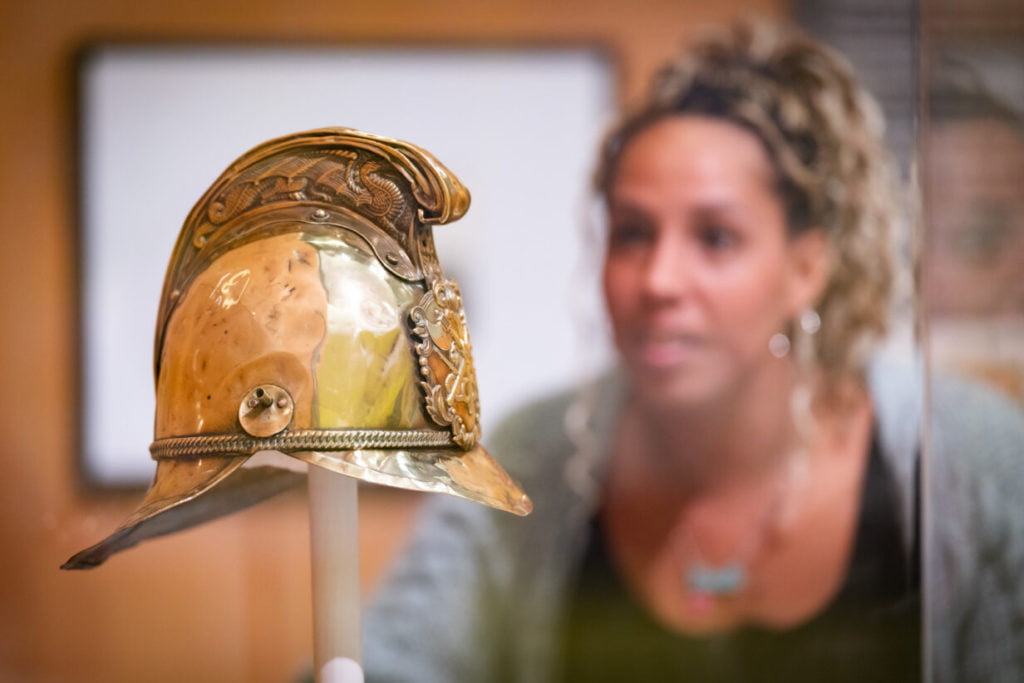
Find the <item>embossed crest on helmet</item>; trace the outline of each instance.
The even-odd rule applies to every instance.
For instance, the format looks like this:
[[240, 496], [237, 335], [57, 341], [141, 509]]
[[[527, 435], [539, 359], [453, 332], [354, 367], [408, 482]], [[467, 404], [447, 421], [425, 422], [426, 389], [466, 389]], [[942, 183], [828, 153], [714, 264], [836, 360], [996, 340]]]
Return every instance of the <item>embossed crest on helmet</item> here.
[[436, 281], [417, 306], [410, 309], [409, 318], [412, 333], [416, 341], [415, 348], [422, 378], [420, 385], [424, 393], [426, 411], [433, 421], [441, 427], [451, 426], [454, 442], [468, 450], [475, 445], [480, 436], [479, 417], [479, 400], [470, 342], [460, 291], [454, 281], [444, 279]]

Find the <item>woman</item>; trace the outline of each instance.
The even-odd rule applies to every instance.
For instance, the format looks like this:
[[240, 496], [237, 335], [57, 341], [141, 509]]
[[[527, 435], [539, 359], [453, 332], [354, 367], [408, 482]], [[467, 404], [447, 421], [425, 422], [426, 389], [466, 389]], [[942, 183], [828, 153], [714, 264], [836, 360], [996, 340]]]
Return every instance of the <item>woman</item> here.
[[891, 278], [886, 237], [895, 215], [877, 108], [839, 57], [803, 37], [748, 24], [698, 46], [661, 71], [647, 100], [612, 131], [603, 148], [596, 184], [609, 216], [603, 290], [622, 370], [575, 397], [560, 396], [527, 408], [506, 423], [489, 443], [535, 500], [535, 513], [523, 521], [447, 501], [434, 500], [411, 546], [367, 618], [366, 665], [369, 681], [824, 680], [915, 680], [921, 676], [915, 418], [910, 381], [867, 369], [864, 342], [884, 331]]

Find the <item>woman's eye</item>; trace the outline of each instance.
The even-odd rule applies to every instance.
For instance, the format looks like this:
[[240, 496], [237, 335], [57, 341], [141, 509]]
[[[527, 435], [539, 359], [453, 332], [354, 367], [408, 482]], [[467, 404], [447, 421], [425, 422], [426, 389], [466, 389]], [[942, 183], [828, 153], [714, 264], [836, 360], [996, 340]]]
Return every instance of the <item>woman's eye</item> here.
[[636, 223], [616, 223], [611, 226], [609, 237], [611, 247], [624, 247], [640, 245], [649, 242], [652, 237], [652, 230], [642, 224]]
[[706, 247], [712, 250], [726, 250], [735, 247], [739, 241], [739, 236], [736, 231], [720, 225], [710, 224], [699, 228], [698, 236], [702, 244]]

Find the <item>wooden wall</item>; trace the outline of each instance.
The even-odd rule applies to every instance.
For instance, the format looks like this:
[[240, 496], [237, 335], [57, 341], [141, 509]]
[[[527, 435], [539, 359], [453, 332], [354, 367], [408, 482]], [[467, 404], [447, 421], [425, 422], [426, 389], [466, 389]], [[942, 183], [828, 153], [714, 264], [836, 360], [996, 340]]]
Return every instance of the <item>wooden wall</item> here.
[[[133, 508], [141, 493], [99, 494], [83, 491], [76, 474], [76, 277], [73, 132], [73, 54], [83, 43], [96, 38], [233, 40], [379, 44], [555, 44], [565, 41], [606, 46], [620, 67], [620, 91], [625, 96], [636, 92], [650, 69], [698, 26], [751, 10], [766, 16], [789, 14], [787, 0], [638, 0], [564, 0], [558, 4], [532, 0], [380, 0], [370, 3], [317, 0], [298, 3], [269, 0], [36, 0], [0, 3], [0, 82], [3, 86], [0, 193], [2, 197], [0, 399], [0, 681], [287, 681], [307, 666], [311, 650], [308, 546], [304, 498], [301, 491], [201, 528], [144, 545], [91, 572], [69, 573], [56, 569], [70, 553], [105, 536]], [[364, 498], [361, 524], [364, 589], [368, 589], [403, 536], [418, 499], [414, 496], [380, 491]]]

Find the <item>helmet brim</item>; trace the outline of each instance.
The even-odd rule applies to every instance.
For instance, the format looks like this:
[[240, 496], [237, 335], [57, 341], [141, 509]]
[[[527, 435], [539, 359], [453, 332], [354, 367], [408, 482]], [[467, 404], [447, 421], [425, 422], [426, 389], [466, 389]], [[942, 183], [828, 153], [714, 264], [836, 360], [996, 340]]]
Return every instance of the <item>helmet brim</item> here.
[[[254, 505], [300, 483], [303, 479], [303, 473], [271, 466], [243, 467], [251, 455], [160, 461], [153, 484], [140, 506], [107, 538], [71, 557], [61, 569], [87, 569], [100, 565], [112, 555], [132, 547], [142, 541], [190, 528]], [[532, 501], [483, 447], [478, 445], [470, 450], [398, 449], [335, 451], [304, 451], [288, 454], [298, 460], [367, 482], [417, 491], [444, 493], [522, 516], [532, 512]]]
[[[98, 543], [77, 553], [62, 565], [61, 569], [89, 569], [102, 564], [113, 554], [130, 548], [145, 540], [177, 532], [235, 512], [267, 499], [301, 482], [303, 474], [274, 467], [242, 468], [249, 456], [158, 461], [154, 482], [140, 506], [110, 535]], [[202, 495], [217, 486], [216, 495]]]
[[532, 510], [532, 502], [519, 486], [482, 446], [478, 445], [469, 450], [404, 449], [335, 451], [308, 451], [292, 453], [293, 457], [326, 469], [372, 483], [418, 491], [443, 493], [482, 504], [520, 516], [528, 515]]

